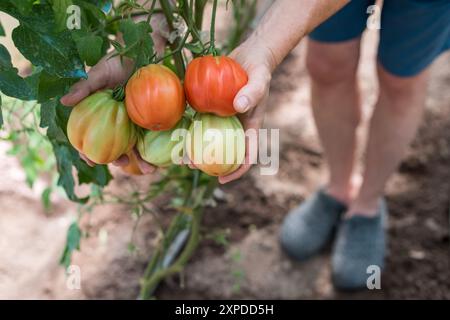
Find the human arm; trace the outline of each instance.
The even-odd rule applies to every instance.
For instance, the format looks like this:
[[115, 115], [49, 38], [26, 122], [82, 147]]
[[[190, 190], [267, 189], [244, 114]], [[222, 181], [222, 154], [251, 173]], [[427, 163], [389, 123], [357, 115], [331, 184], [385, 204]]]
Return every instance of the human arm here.
[[[271, 76], [275, 69], [303, 37], [349, 2], [349, 0], [277, 0], [271, 6], [261, 20], [255, 30], [247, 39], [229, 55], [239, 62], [246, 71], [249, 77], [248, 83], [239, 91], [234, 100], [234, 108], [238, 111], [245, 130], [252, 129], [258, 130], [262, 124], [267, 103]], [[236, 171], [228, 175], [219, 178], [220, 183], [226, 183], [238, 179], [250, 169], [252, 163], [249, 152], [250, 147], [247, 142], [246, 162]]]

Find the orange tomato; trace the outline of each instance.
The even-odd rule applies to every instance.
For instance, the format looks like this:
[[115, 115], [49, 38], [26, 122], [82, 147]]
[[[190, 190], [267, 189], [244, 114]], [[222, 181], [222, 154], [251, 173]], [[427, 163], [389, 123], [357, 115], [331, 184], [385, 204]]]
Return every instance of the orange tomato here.
[[127, 110], [129, 116], [133, 122], [142, 127], [153, 131], [168, 130], [175, 126], [181, 118], [185, 109], [185, 98], [183, 88], [179, 79], [175, 73], [165, 66], [154, 64], [140, 68], [129, 80], [126, 86], [126, 92], [125, 103]]
[[204, 113], [213, 113], [220, 116], [230, 116], [236, 114], [233, 104], [233, 100], [238, 92], [248, 81], [248, 76], [242, 67], [234, 60], [226, 56], [204, 56], [192, 60], [188, 66], [186, 72], [184, 85], [187, 99], [189, 103], [196, 111]]

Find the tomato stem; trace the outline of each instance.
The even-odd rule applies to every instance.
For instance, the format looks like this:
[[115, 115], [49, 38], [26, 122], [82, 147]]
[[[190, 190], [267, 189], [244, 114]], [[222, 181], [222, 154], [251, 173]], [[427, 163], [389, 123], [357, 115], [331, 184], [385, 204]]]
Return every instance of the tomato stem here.
[[114, 87], [112, 98], [113, 96], [113, 99], [120, 102], [124, 100], [125, 96], [125, 87], [120, 85], [115, 88]]
[[[200, 36], [199, 29], [196, 25], [196, 21], [194, 17], [194, 0], [183, 0], [183, 10], [181, 11], [181, 15], [185, 21], [188, 28], [188, 31], [192, 37], [192, 40], [198, 43], [201, 47], [203, 53], [205, 50], [205, 46], [202, 41], [201, 34]], [[200, 56], [200, 53], [191, 51], [194, 57]], [[199, 8], [203, 16], [203, 9], [204, 5], [203, 3], [203, 7]], [[195, 5], [196, 7], [198, 2], [196, 2]], [[204, 0], [201, 1], [205, 4]], [[195, 10], [197, 13], [197, 7]]]
[[155, 60], [154, 63], [156, 64], [180, 52], [183, 48], [185, 44], [190, 33], [189, 30], [187, 30], [185, 35], [181, 41], [180, 42], [177, 48], [176, 48], [167, 54]]
[[195, 26], [198, 30], [201, 30], [203, 21], [204, 10], [207, 0], [195, 0], [195, 10], [194, 14]]
[[[168, 25], [169, 29], [170, 32], [176, 31], [175, 30], [173, 22], [173, 13], [171, 5], [168, 0], [159, 0], [162, 9]], [[177, 73], [180, 78], [184, 78], [185, 71], [185, 67], [183, 57], [181, 51], [178, 51], [173, 54], [176, 70], [177, 68]], [[180, 39], [175, 40], [171, 45], [171, 49], [175, 51], [178, 47], [179, 45]]]
[[214, 0], [213, 3], [212, 14], [210, 32], [210, 44], [209, 53], [213, 55], [213, 56], [217, 56], [217, 52], [215, 46], [215, 29], [216, 15], [218, 0]]
[[[133, 12], [129, 14], [123, 15], [117, 15], [110, 18], [106, 23], [108, 25], [109, 25], [120, 20], [137, 17], [149, 15], [149, 11], [147, 10], [143, 10], [145, 11], [139, 11]], [[158, 8], [156, 8], [151, 12], [154, 13], [162, 13], [162, 10]]]
[[[201, 239], [200, 232], [200, 228], [204, 210], [203, 206], [198, 206], [193, 202], [200, 178], [200, 172], [196, 169], [193, 174], [192, 181], [185, 201], [185, 205], [192, 208], [192, 220], [190, 224], [189, 238], [183, 250], [174, 263], [167, 268], [155, 269], [156, 264], [155, 259], [157, 260], [161, 252], [160, 249], [157, 249], [153, 258], [146, 269], [146, 273], [141, 282], [141, 288], [140, 299], [149, 299], [156, 289], [159, 283], [170, 275], [181, 272], [194, 253]], [[217, 179], [211, 179], [207, 186], [202, 198], [205, 200], [211, 197], [217, 186]]]

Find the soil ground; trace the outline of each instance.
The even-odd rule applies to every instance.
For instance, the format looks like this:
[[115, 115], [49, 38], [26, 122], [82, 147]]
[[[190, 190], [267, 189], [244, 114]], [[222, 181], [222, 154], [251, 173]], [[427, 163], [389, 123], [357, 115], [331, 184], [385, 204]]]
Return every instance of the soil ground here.
[[[312, 260], [302, 264], [294, 263], [281, 252], [277, 242], [278, 228], [284, 216], [323, 183], [326, 172], [321, 148], [316, 136], [309, 106], [309, 83], [304, 64], [305, 45], [301, 43], [279, 68], [273, 78], [266, 127], [280, 129], [280, 170], [276, 176], [261, 176], [257, 167], [242, 179], [221, 188], [225, 195], [216, 207], [207, 209], [203, 228], [204, 240], [184, 273], [182, 287], [177, 276], [169, 280], [156, 292], [160, 299], [187, 298], [252, 298], [271, 299], [323, 298], [344, 299], [348, 298], [401, 299], [450, 299], [450, 253], [449, 234], [450, 188], [450, 54], [443, 55], [434, 64], [426, 106], [425, 118], [418, 135], [399, 169], [389, 181], [386, 193], [390, 214], [387, 268], [382, 278], [382, 289], [346, 294], [334, 291], [330, 282], [329, 252], [325, 252]], [[0, 185], [0, 298], [37, 298], [41, 299], [70, 298], [104, 298], [135, 299], [138, 293], [139, 281], [157, 234], [155, 224], [151, 217], [146, 217], [139, 226], [135, 240], [138, 250], [133, 254], [127, 250], [133, 223], [128, 207], [107, 205], [96, 208], [90, 218], [90, 236], [82, 241], [81, 252], [75, 254], [73, 263], [80, 267], [82, 279], [80, 290], [71, 290], [58, 260], [63, 247], [67, 228], [76, 215], [77, 207], [60, 196], [53, 197], [54, 206], [50, 215], [41, 209], [39, 193], [45, 183], [39, 182], [32, 191], [25, 184], [25, 178], [17, 160], [6, 155], [7, 146], [3, 142], [0, 146], [0, 156], [5, 169]], [[359, 75], [363, 91], [365, 121], [361, 129], [361, 138], [365, 137], [368, 116], [376, 99], [377, 90], [374, 59], [377, 40], [375, 33], [368, 33], [365, 37]], [[114, 171], [118, 178], [108, 189], [112, 191], [120, 190], [132, 183], [146, 183], [146, 178], [128, 178]], [[227, 231], [229, 244], [225, 246], [216, 243], [211, 235]]]

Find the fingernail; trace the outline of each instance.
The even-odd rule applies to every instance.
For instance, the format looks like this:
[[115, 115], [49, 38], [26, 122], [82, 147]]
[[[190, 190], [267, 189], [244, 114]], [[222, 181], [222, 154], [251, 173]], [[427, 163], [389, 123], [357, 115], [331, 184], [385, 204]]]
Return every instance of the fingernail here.
[[247, 110], [249, 107], [249, 101], [248, 97], [244, 96], [240, 96], [237, 100], [236, 102], [236, 106], [235, 106], [237, 111], [242, 113], [247, 111]]

